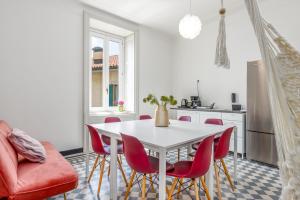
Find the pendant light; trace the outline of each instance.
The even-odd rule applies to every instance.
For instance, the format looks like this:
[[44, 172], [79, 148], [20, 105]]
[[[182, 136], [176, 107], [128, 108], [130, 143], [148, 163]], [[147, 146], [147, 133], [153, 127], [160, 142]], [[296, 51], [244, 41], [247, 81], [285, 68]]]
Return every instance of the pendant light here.
[[201, 31], [202, 25], [201, 21], [199, 17], [195, 15], [192, 15], [191, 8], [191, 0], [189, 0], [189, 13], [187, 14], [180, 20], [179, 25], [179, 32], [182, 37], [188, 39], [193, 39], [199, 35]]

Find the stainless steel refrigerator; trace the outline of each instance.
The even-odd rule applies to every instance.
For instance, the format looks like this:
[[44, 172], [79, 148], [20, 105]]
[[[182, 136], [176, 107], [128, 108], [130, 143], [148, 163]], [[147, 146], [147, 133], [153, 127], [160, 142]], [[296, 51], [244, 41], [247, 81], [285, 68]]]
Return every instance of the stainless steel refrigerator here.
[[267, 75], [264, 67], [261, 61], [254, 61], [252, 62], [248, 62], [247, 67], [247, 122], [246, 127], [247, 131], [246, 134], [246, 155], [247, 159], [255, 160], [258, 161], [273, 165], [277, 165], [277, 154], [276, 145], [273, 126], [269, 101], [267, 87]]

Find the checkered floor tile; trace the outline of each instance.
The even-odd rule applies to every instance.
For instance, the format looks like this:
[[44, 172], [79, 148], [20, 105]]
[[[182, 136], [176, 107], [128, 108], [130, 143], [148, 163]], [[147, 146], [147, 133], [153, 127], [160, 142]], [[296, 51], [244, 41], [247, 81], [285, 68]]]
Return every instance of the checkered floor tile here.
[[[279, 199], [281, 191], [281, 185], [279, 179], [279, 170], [259, 163], [242, 159], [238, 159], [238, 182], [236, 186], [236, 191], [232, 192], [225, 176], [222, 172], [221, 175], [221, 179], [222, 199], [227, 200], [257, 200], [261, 199], [266, 200], [275, 200]], [[110, 195], [109, 186], [109, 178], [106, 171], [103, 178], [100, 195], [97, 195], [97, 189], [99, 177], [99, 166], [96, 170], [90, 183], [90, 184], [87, 183], [85, 175], [85, 156], [82, 154], [67, 157], [68, 161], [74, 166], [79, 175], [79, 185], [76, 189], [67, 193], [67, 199], [80, 200], [108, 200]], [[118, 173], [118, 195], [119, 199], [124, 199], [125, 190], [126, 190], [125, 184], [120, 173]], [[140, 198], [141, 192], [138, 184], [133, 187], [129, 200], [136, 200]], [[195, 198], [193, 190], [187, 190], [180, 194], [179, 198], [187, 200]], [[233, 156], [228, 156], [225, 161], [230, 172], [233, 173]], [[158, 189], [156, 185], [155, 188], [156, 192], [153, 193], [149, 188], [147, 195], [147, 199], [151, 200], [153, 199], [157, 199], [158, 195], [157, 193]], [[168, 159], [172, 164], [177, 160], [177, 151], [168, 153]], [[123, 158], [123, 168], [129, 180], [131, 170], [126, 163], [125, 158]], [[95, 154], [91, 154], [90, 159], [90, 170], [95, 159]], [[59, 195], [48, 199], [50, 200], [63, 200], [63, 196]], [[182, 153], [181, 158], [186, 160], [186, 149], [182, 149], [181, 152]], [[200, 192], [201, 199], [206, 199], [202, 190]], [[171, 184], [172, 179], [168, 178], [168, 185]], [[216, 193], [214, 199], [217, 200]]]

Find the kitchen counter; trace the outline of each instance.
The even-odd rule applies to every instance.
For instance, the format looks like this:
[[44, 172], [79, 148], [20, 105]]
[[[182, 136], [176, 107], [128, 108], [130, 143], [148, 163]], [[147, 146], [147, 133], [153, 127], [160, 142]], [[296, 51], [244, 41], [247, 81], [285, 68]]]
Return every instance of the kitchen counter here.
[[[225, 124], [231, 123], [235, 124], [237, 131], [237, 152], [244, 156], [246, 152], [246, 145], [245, 147], [246, 141], [245, 143], [246, 138], [245, 135], [246, 131], [245, 126], [246, 128], [246, 110], [236, 111], [231, 110], [227, 109], [210, 109], [205, 107], [201, 107], [193, 109], [194, 108], [174, 107], [176, 108], [171, 108], [170, 112], [171, 114], [175, 114], [176, 112], [176, 119], [177, 119], [181, 116], [190, 116], [191, 118], [191, 123], [196, 123], [203, 124], [205, 123], [207, 119], [220, 119], [224, 122], [222, 123]], [[234, 150], [234, 145], [233, 136], [231, 139], [229, 150], [232, 151]]]
[[236, 113], [240, 114], [238, 113], [242, 114], [246, 113], [246, 110], [239, 110], [241, 111], [236, 110], [222, 109], [216, 109], [200, 108], [189, 108], [179, 107], [175, 107], [173, 108], [169, 108], [175, 110], [180, 110], [195, 111], [211, 112], [215, 112], [230, 113]]

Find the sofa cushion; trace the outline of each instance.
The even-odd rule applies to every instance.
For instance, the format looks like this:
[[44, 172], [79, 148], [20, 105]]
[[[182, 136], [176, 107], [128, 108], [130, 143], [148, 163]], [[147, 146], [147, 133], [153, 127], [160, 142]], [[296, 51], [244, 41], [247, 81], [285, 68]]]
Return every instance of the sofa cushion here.
[[11, 195], [10, 199], [19, 200], [17, 199], [24, 200], [41, 199], [60, 194], [73, 189], [77, 187], [78, 178], [77, 174], [74, 169], [71, 165], [51, 144], [46, 142], [42, 142], [45, 148], [47, 156], [46, 162], [42, 164], [38, 163], [33, 163], [29, 161], [25, 160], [19, 163], [18, 168], [18, 179], [17, 183], [16, 192], [14, 195]]
[[7, 123], [1, 120], [0, 121], [0, 173], [0, 198], [3, 197], [8, 196], [8, 194], [14, 193], [15, 187], [16, 189], [17, 179], [17, 171], [18, 163], [17, 154], [7, 139], [8, 134], [11, 132], [11, 129]]
[[37, 140], [31, 137], [23, 131], [19, 129], [15, 128], [13, 128], [12, 132], [7, 137], [10, 142], [19, 155], [23, 155], [22, 156], [30, 161], [35, 162], [44, 163], [46, 159], [46, 154], [45, 149], [41, 143]]

